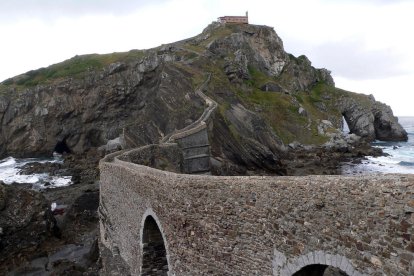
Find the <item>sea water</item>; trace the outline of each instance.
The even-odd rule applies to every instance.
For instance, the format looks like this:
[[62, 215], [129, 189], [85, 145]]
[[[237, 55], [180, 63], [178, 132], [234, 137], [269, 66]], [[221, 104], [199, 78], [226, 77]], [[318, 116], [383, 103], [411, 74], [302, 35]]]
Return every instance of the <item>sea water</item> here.
[[408, 136], [408, 142], [392, 142], [374, 141], [373, 146], [381, 148], [388, 156], [373, 157], [369, 157], [360, 164], [356, 165], [346, 164], [342, 167], [342, 174], [346, 175], [380, 173], [393, 173], [414, 174], [414, 117], [399, 117], [399, 122], [407, 132]]
[[27, 175], [25, 174], [21, 174], [22, 168], [26, 164], [35, 162], [44, 163], [50, 162], [53, 163], [63, 163], [63, 159], [59, 157], [47, 158], [27, 158], [21, 159], [10, 157], [0, 160], [0, 179], [6, 184], [16, 183], [23, 184], [23, 183], [32, 184], [33, 188], [38, 189], [59, 187], [66, 186], [71, 184], [71, 176], [52, 176], [47, 173], [39, 173]]
[[[408, 142], [388, 142], [376, 141], [372, 144], [376, 147], [382, 148], [384, 153], [388, 154], [387, 156], [373, 157], [368, 157], [359, 164], [344, 164], [342, 167], [342, 175], [370, 174], [375, 173], [395, 173], [414, 174], [414, 117], [399, 117], [399, 121], [408, 134]], [[34, 188], [40, 189], [48, 187], [52, 188], [66, 186], [72, 184], [70, 176], [51, 176], [47, 173], [40, 173], [28, 175], [20, 174], [24, 165], [29, 163], [36, 162], [44, 163], [49, 162], [63, 162], [63, 159], [59, 157], [47, 158], [29, 158], [21, 159], [10, 157], [0, 160], [0, 180], [7, 184], [16, 183], [25, 183], [32, 184]], [[344, 130], [346, 133], [346, 122]]]

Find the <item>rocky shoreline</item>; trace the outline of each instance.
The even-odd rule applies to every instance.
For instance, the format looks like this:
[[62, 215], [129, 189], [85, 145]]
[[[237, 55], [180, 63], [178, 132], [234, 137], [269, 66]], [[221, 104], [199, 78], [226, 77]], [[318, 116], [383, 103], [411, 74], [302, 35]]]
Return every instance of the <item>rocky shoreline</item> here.
[[[72, 185], [65, 187], [49, 188], [39, 191], [32, 190], [30, 184], [16, 184], [6, 185], [0, 182], [0, 271], [6, 275], [98, 275], [99, 270], [97, 241], [98, 225], [97, 209], [99, 202], [99, 187], [97, 163], [100, 157], [94, 154], [89, 154], [86, 159], [71, 155], [66, 156], [64, 164], [50, 163], [43, 164], [31, 163], [23, 169], [27, 172], [47, 172], [58, 175], [71, 173], [75, 181]], [[51, 203], [56, 203], [57, 207], [52, 211]]]
[[[382, 151], [369, 146], [374, 139], [407, 141], [407, 134], [393, 114], [391, 108], [369, 96], [354, 93], [336, 88], [328, 70], [314, 68], [305, 56], [296, 57], [285, 52], [282, 41], [272, 27], [252, 25], [228, 26], [213, 22], [197, 37], [148, 50], [109, 55], [93, 55], [77, 56], [60, 64], [28, 72], [0, 83], [0, 157], [44, 156], [55, 152], [64, 153], [64, 163], [29, 163], [23, 169], [26, 174], [47, 172], [55, 176], [72, 176], [72, 186], [35, 190], [29, 185], [22, 184], [0, 185], [0, 273], [19, 275], [98, 275], [100, 266], [97, 247], [99, 188], [98, 162], [107, 152], [130, 147], [121, 143], [127, 136], [133, 147], [159, 143], [170, 134], [197, 121], [203, 113], [204, 102], [195, 88], [210, 74], [204, 93], [219, 104], [208, 126], [209, 144], [211, 156], [211, 171], [213, 175], [282, 175], [341, 174], [341, 162], [360, 162], [364, 157], [381, 155]], [[355, 135], [344, 136], [340, 132], [344, 118]], [[68, 67], [76, 69], [81, 65], [88, 69], [74, 74], [63, 74]], [[85, 65], [97, 63], [93, 68]]]
[[379, 148], [372, 147], [370, 143], [353, 134], [348, 135], [342, 134], [337, 134], [332, 136], [331, 140], [321, 146], [308, 146], [295, 143], [289, 144], [289, 152], [288, 157], [284, 159], [284, 165], [287, 171], [287, 175], [301, 176], [308, 175], [342, 175], [341, 165], [344, 163], [358, 164], [365, 160], [367, 156], [373, 156], [375, 157], [384, 155], [383, 151]]
[[[8, 185], [0, 184], [0, 248], [2, 253], [0, 257], [0, 268], [9, 274], [42, 275], [98, 275], [100, 267], [97, 248], [98, 220], [97, 210], [99, 203], [99, 178], [98, 163], [103, 154], [92, 150], [83, 155], [68, 154], [64, 156], [64, 163], [30, 163], [24, 166], [22, 171], [26, 174], [47, 172], [52, 175], [72, 175], [73, 185], [55, 188], [48, 188], [38, 191], [32, 190], [30, 184], [14, 184]], [[285, 175], [296, 175], [325, 174], [336, 175], [341, 174], [340, 166], [342, 162], [350, 162], [359, 163], [366, 155], [377, 156], [382, 154], [381, 150], [373, 147], [367, 142], [354, 135], [338, 135], [332, 137], [330, 141], [321, 146], [308, 146], [297, 143], [289, 143], [287, 153], [281, 160]], [[244, 168], [235, 169], [226, 171], [231, 174], [264, 175], [275, 174], [268, 171], [248, 171]], [[51, 209], [51, 203], [56, 203], [57, 207], [53, 212]]]

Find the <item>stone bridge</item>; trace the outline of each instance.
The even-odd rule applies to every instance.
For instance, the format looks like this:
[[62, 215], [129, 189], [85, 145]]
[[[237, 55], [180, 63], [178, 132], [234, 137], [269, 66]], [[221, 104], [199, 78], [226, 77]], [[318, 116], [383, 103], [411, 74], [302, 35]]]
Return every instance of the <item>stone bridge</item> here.
[[336, 275], [414, 275], [414, 175], [384, 175], [351, 177], [335, 176], [279, 177], [232, 177], [180, 174], [183, 159], [182, 152], [177, 144], [147, 145], [141, 148], [109, 155], [101, 161], [101, 198], [100, 205], [102, 250], [110, 252], [121, 260], [127, 272], [136, 275], [321, 275], [328, 267]]
[[[196, 92], [206, 103], [205, 111], [197, 121], [185, 128], [166, 136], [159, 144], [113, 153], [100, 161], [100, 206], [101, 256], [103, 260], [103, 274], [111, 275], [297, 275], [414, 275], [414, 175], [384, 175], [351, 177], [339, 176], [277, 177], [265, 176], [224, 177], [205, 175], [209, 170], [209, 158], [208, 127], [209, 119], [217, 104], [201, 91], [208, 83], [209, 77]], [[125, 139], [130, 139], [133, 145], [133, 137], [126, 132]], [[188, 173], [205, 173], [197, 175]]]

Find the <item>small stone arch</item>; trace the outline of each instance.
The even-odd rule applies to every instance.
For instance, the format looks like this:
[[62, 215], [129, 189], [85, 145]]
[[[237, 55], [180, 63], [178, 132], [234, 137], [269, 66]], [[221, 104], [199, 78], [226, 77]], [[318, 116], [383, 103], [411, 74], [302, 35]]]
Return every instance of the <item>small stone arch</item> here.
[[300, 276], [307, 275], [318, 276], [323, 275], [326, 269], [332, 270], [334, 274], [329, 275], [363, 275], [354, 269], [352, 264], [345, 256], [327, 253], [323, 251], [315, 251], [287, 260], [283, 253], [276, 250], [273, 263], [274, 265], [274, 275], [289, 275]]
[[170, 272], [168, 248], [165, 237], [163, 229], [156, 214], [151, 210], [153, 209], [148, 209], [144, 214], [141, 224], [141, 228], [140, 235], [141, 239], [140, 243], [141, 247], [141, 271], [140, 275], [170, 275]]
[[340, 269], [338, 268], [326, 265], [316, 264], [312, 264], [314, 265], [309, 265], [302, 268], [298, 271], [293, 274], [292, 276], [350, 276], [344, 272]]

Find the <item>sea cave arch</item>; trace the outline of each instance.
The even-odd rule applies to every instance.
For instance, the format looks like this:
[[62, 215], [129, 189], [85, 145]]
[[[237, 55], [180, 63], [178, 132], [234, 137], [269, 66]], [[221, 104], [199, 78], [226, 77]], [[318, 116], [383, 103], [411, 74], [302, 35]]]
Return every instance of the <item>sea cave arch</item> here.
[[68, 145], [67, 146], [66, 139], [61, 140], [63, 141], [58, 141], [55, 146], [53, 150], [55, 152], [61, 154], [66, 153], [70, 153], [72, 152]]
[[349, 126], [348, 122], [344, 115], [342, 115], [342, 131], [347, 134], [350, 133], [348, 134], [352, 133]]
[[168, 261], [168, 257], [165, 240], [163, 235], [158, 223], [157, 224], [158, 219], [152, 215], [147, 215], [144, 220], [141, 234], [142, 238], [142, 262], [141, 275], [145, 276], [156, 275], [168, 275], [169, 268]]

